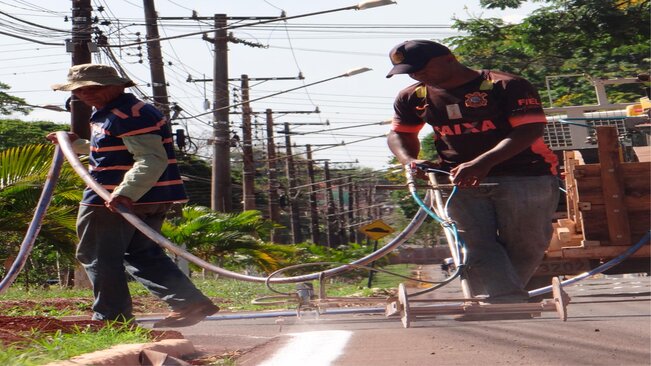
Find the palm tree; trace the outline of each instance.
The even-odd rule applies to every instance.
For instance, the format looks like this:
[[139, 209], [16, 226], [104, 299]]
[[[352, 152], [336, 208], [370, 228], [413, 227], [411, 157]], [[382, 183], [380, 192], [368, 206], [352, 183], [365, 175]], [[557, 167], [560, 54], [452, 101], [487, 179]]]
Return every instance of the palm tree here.
[[[11, 264], [32, 218], [33, 211], [37, 204], [50, 167], [54, 149], [54, 145], [25, 145], [9, 148], [0, 152], [0, 234], [4, 245], [0, 246], [0, 258], [4, 259], [5, 267]], [[47, 214], [42, 223], [37, 244], [34, 248], [34, 252], [43, 251], [40, 256], [52, 252], [69, 263], [73, 262], [76, 238], [75, 227], [77, 205], [81, 197], [82, 182], [67, 164], [64, 165]]]
[[263, 219], [259, 211], [252, 210], [234, 214], [216, 212], [206, 207], [190, 205], [183, 208], [180, 216], [168, 220], [163, 224], [162, 233], [177, 245], [185, 245], [192, 253], [205, 260], [217, 262], [221, 266], [239, 267], [253, 265], [269, 273], [279, 268], [283, 259], [293, 254], [294, 248], [264, 242], [261, 238], [267, 236], [274, 225], [271, 221]]

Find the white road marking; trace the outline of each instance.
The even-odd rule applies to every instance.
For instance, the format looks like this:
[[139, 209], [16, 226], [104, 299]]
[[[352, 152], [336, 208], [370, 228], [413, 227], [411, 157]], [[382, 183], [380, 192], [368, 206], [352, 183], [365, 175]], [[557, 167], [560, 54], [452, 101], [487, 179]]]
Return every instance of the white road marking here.
[[293, 337], [284, 347], [277, 351], [271, 359], [265, 361], [257, 366], [328, 366], [341, 355], [348, 341], [352, 334], [350, 331], [343, 331], [335, 330], [333, 331], [319, 331], [288, 334]]

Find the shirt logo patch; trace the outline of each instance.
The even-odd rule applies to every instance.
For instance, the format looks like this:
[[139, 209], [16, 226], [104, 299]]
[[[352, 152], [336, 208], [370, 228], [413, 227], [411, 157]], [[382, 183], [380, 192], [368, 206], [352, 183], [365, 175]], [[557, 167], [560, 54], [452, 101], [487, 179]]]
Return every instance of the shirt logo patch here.
[[465, 95], [465, 106], [471, 108], [477, 108], [487, 106], [488, 102], [486, 98], [487, 97], [487, 93], [479, 92], [473, 92], [475, 93], [470, 93]]

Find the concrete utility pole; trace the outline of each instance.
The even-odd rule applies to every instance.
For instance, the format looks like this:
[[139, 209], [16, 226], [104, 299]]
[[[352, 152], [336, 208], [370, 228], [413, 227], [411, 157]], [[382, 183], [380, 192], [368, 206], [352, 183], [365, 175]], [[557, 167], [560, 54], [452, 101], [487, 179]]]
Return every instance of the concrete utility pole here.
[[318, 213], [314, 169], [314, 164], [313, 160], [312, 155], [311, 145], [307, 144], [306, 147], [307, 166], [309, 181], [309, 187], [310, 191], [309, 196], [310, 207], [311, 229], [311, 238], [313, 243], [319, 244], [320, 236]]
[[[298, 77], [282, 77], [250, 78], [245, 74], [241, 75], [242, 109], [242, 144], [243, 166], [243, 210], [250, 210], [256, 209], [255, 200], [255, 171], [253, 145], [251, 127], [251, 116], [253, 113], [249, 104], [250, 94], [249, 81], [253, 80], [258, 81], [283, 80], [303, 80], [303, 76], [299, 73]], [[231, 81], [238, 79], [229, 79]], [[231, 112], [235, 114], [238, 112]]]
[[335, 220], [333, 219], [335, 215], [335, 208], [334, 195], [333, 197], [331, 178], [329, 166], [329, 162], [325, 160], [324, 165], [324, 169], [326, 188], [327, 212], [327, 229], [328, 247], [334, 247], [339, 244], [336, 233]]
[[[91, 31], [92, 27], [91, 14], [92, 9], [90, 0], [72, 0], [72, 39], [66, 46], [66, 50], [71, 53], [71, 65], [77, 65], [91, 62]], [[70, 104], [71, 120], [71, 131], [75, 133], [80, 137], [86, 139], [90, 139], [90, 117], [92, 112], [92, 108], [71, 94]], [[81, 265], [76, 265], [74, 272], [74, 287], [87, 289], [92, 287], [89, 279], [85, 271]]]
[[[268, 175], [269, 184], [268, 191], [268, 199], [269, 219], [275, 223], [280, 223], [280, 212], [278, 191], [277, 168], [276, 155], [273, 128], [273, 114], [271, 109], [266, 109], [266, 121], [267, 143], [267, 153]], [[271, 242], [277, 242], [278, 238], [279, 238], [277, 230], [272, 230], [271, 237]]]
[[249, 80], [248, 75], [241, 75], [242, 103], [242, 144], [243, 166], [243, 210], [253, 210], [256, 208], [255, 203], [255, 172], [253, 147], [251, 125], [251, 110], [249, 102]]
[[[67, 47], [68, 52], [71, 52], [72, 66], [91, 62], [91, 52], [89, 47], [92, 45], [91, 39], [92, 23], [91, 13], [92, 9], [90, 0], [72, 0], [72, 34], [71, 47]], [[72, 94], [70, 103], [71, 121], [71, 131], [75, 133], [82, 138], [88, 139], [90, 136], [90, 124], [89, 122], [92, 110], [91, 107], [82, 102]]]
[[349, 197], [348, 204], [348, 221], [349, 237], [348, 242], [357, 242], [355, 233], [358, 231], [354, 227], [355, 216], [354, 213], [355, 193], [356, 187], [352, 180], [352, 177], [347, 177], [347, 185], [349, 194], [348, 199]]
[[342, 244], [348, 242], [348, 237], [346, 233], [347, 221], [345, 204], [344, 197], [344, 187], [343, 180], [340, 180], [340, 182], [337, 186], [338, 198], [339, 203], [338, 208], [340, 213], [337, 217], [337, 221], [339, 226], [339, 239]]
[[292, 242], [294, 244], [299, 243], [303, 241], [303, 237], [300, 225], [300, 216], [298, 200], [298, 193], [296, 188], [296, 174], [293, 157], [289, 127], [289, 123], [285, 122], [284, 124], [284, 128], [286, 151], [286, 171], [289, 189], [288, 190], [290, 212], [291, 220]]
[[159, 38], [160, 38], [157, 25], [157, 14], [155, 8], [154, 0], [143, 0], [146, 28], [146, 40], [154, 40], [147, 43], [147, 51], [150, 69], [152, 87], [153, 101], [156, 107], [160, 109], [168, 122], [168, 126], [171, 132], [170, 111], [170, 105], [168, 97], [166, 80], [164, 70], [164, 66]]
[[227, 37], [227, 19], [225, 14], [214, 14], [215, 39], [211, 40], [206, 37], [203, 38], [214, 43], [213, 93], [214, 97], [213, 106], [213, 132], [212, 183], [211, 208], [216, 211], [225, 212], [232, 212], [232, 195], [230, 153], [229, 95], [228, 82]]

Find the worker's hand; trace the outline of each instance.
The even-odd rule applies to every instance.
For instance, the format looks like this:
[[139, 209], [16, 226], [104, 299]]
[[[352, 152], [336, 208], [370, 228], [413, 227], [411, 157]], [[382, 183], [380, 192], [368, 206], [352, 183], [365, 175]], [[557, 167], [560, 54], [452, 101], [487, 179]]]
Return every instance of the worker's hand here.
[[462, 163], [450, 170], [452, 183], [461, 187], [469, 187], [478, 186], [483, 178], [487, 176], [491, 167], [487, 167], [480, 163], [471, 161], [469, 162]]
[[440, 169], [440, 165], [434, 162], [429, 161], [420, 159], [416, 159], [418, 160], [413, 160], [409, 162], [406, 166], [411, 169], [411, 173], [413, 177], [419, 179], [428, 180], [429, 178], [426, 172], [427, 168]]
[[133, 202], [131, 198], [125, 196], [119, 195], [114, 195], [112, 194], [109, 200], [105, 202], [105, 206], [112, 212], [117, 213], [118, 211], [117, 206], [121, 206], [129, 210], [129, 211], [133, 211]]
[[[46, 139], [50, 141], [55, 144], [58, 144], [58, 140], [56, 134], [56, 132], [51, 132], [46, 135]], [[76, 133], [72, 132], [66, 132], [69, 139], [71, 143], [78, 139], [79, 139], [79, 137]]]

